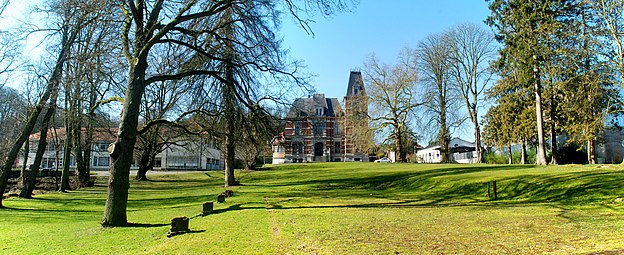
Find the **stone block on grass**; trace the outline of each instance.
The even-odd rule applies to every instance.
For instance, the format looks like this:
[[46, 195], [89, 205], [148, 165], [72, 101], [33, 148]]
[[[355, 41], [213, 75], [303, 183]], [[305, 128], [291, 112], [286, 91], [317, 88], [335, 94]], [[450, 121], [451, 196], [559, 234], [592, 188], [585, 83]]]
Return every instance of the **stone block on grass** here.
[[219, 203], [223, 203], [225, 202], [225, 198], [226, 198], [225, 194], [221, 193], [223, 194], [219, 194], [217, 197], [217, 202]]
[[189, 225], [189, 218], [184, 216], [182, 217], [177, 217], [172, 219], [171, 224], [171, 228], [166, 237], [170, 237], [190, 232]]
[[207, 215], [213, 212], [213, 202], [211, 201], [207, 202], [206, 201], [203, 205], [203, 208], [202, 215]]

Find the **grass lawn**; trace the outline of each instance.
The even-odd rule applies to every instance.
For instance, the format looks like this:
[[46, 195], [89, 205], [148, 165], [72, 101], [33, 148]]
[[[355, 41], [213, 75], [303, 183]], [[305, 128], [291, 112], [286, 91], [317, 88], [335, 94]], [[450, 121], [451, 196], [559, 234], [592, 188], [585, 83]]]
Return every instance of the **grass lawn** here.
[[[216, 200], [216, 195], [222, 192], [223, 174], [219, 172], [151, 176], [152, 182], [132, 182], [128, 207], [128, 218], [132, 225], [121, 228], [103, 228], [99, 225], [106, 195], [106, 180], [98, 180], [96, 187], [69, 192], [38, 195], [32, 200], [13, 198], [5, 200], [6, 209], [0, 209], [0, 254], [619, 254], [624, 252], [624, 169], [621, 165], [605, 166], [560, 166], [438, 165], [352, 163], [288, 164], [251, 172], [237, 172], [237, 177], [244, 186], [234, 187], [234, 196], [222, 204], [215, 204], [215, 213], [200, 217], [202, 202]], [[166, 238], [171, 218], [188, 215], [192, 233]], [[489, 200], [487, 182], [497, 181], [498, 200]]]

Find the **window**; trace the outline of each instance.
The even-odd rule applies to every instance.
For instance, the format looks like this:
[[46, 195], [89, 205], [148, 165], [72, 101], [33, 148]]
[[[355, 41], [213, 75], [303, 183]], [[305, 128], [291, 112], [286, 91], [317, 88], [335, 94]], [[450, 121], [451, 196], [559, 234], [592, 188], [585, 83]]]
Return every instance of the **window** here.
[[292, 144], [293, 154], [296, 155], [303, 154], [303, 143], [299, 142], [293, 142]]
[[40, 167], [42, 169], [52, 169], [56, 167], [54, 161], [55, 163], [55, 158], [47, 158], [43, 157], [42, 160]]
[[316, 116], [323, 116], [324, 114], [323, 107], [316, 107]]
[[199, 158], [196, 156], [171, 156], [167, 158], [167, 167], [178, 168], [198, 168], [199, 166]]
[[318, 123], [314, 125], [314, 135], [323, 135], [324, 132], [323, 131], [325, 125], [323, 124], [325, 123]]
[[334, 133], [335, 135], [339, 135], [340, 133], [340, 125], [337, 123], [335, 123], [334, 126]]
[[295, 131], [295, 135], [301, 135], [301, 122], [295, 122], [294, 125]]
[[155, 158], [154, 167], [161, 167], [162, 165], [162, 159], [161, 157], [157, 157]]
[[95, 151], [102, 152], [107, 151], [109, 144], [110, 143], [103, 141], [99, 141], [101, 142], [96, 142], [93, 146], [93, 150]]
[[334, 153], [341, 153], [341, 142], [334, 142]]
[[46, 151], [56, 151], [57, 148], [55, 147], [57, 147], [55, 142], [51, 142], [49, 143], [48, 143], [46, 147]]
[[95, 156], [94, 158], [93, 156], [93, 166], [109, 166], [110, 164], [110, 158], [108, 157], [99, 157]]

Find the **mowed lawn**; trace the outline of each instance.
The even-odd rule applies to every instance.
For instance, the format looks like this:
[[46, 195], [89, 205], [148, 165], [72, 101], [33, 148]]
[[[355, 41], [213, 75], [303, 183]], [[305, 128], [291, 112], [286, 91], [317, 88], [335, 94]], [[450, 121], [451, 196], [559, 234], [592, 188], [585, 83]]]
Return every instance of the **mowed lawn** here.
[[[265, 168], [260, 171], [242, 171], [236, 173], [243, 186], [232, 188], [235, 195], [222, 204], [215, 204], [215, 213], [201, 217], [202, 202], [216, 200], [217, 195], [223, 191], [223, 174], [219, 172], [151, 176], [152, 181], [142, 182], [132, 181], [128, 206], [129, 228], [103, 228], [99, 226], [106, 194], [106, 180], [100, 179], [93, 188], [69, 192], [38, 195], [32, 200], [13, 198], [5, 200], [6, 209], [0, 209], [0, 254], [615, 254], [624, 253], [624, 169], [621, 165], [605, 166], [572, 166], [430, 165], [362, 163], [324, 163], [320, 164], [299, 164]], [[170, 220], [177, 216], [193, 217], [190, 222], [191, 233], [167, 238]], [[498, 200], [488, 199], [488, 183], [497, 180]]]

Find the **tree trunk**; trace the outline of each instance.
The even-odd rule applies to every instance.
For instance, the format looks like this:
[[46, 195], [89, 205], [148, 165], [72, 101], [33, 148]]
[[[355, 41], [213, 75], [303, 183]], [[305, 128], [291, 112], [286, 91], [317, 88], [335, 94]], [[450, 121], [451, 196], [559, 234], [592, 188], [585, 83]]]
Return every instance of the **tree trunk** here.
[[30, 149], [30, 142], [25, 142], [24, 145], [24, 154], [22, 167], [21, 169], [19, 181], [23, 182], [24, 179], [26, 174], [26, 170], [28, 166], [28, 157]]
[[521, 146], [521, 159], [520, 163], [523, 164], [527, 164], [527, 157], [526, 144], [526, 140], [523, 140]]
[[[72, 117], [71, 131], [73, 148], [76, 163], [75, 172], [75, 176], [77, 176], [78, 186], [81, 187], [86, 187], [90, 179], [87, 170], [87, 166], [90, 162], [90, 159], [85, 159], [83, 156], [83, 151], [91, 150], [90, 147], [83, 146], [81, 134], [82, 126], [82, 120], [78, 102], [80, 99], [75, 94], [74, 96], [73, 102], [70, 110]], [[81, 93], [78, 89], [74, 94]]]
[[[94, 132], [95, 113], [90, 112], [87, 117], [87, 125], [84, 142], [82, 145], [82, 162], [84, 162], [85, 172], [87, 176], [90, 176], [91, 164], [91, 158], [93, 142]], [[95, 99], [93, 99], [93, 103], [90, 103], [90, 108], [95, 106]]]
[[509, 165], [513, 164], [512, 148], [511, 144], [508, 144], [508, 164], [511, 164]]
[[235, 116], [235, 112], [233, 85], [226, 84], [224, 94], [226, 103], [225, 110], [226, 125], [225, 146], [225, 187], [232, 186], [236, 185], [234, 173], [235, 149], [235, 124], [234, 120]]
[[439, 136], [441, 148], [442, 159], [442, 163], [450, 163], [449, 140], [449, 131], [447, 125], [446, 102], [445, 87], [444, 89], [443, 83], [439, 85], [439, 92], [440, 110], [439, 114], [440, 120], [440, 128], [441, 128]]
[[402, 136], [400, 128], [397, 123], [397, 125], [395, 125], [395, 132], [394, 137], [395, 135], [395, 160], [399, 160], [397, 161], [402, 162], [403, 158], [402, 149], [403, 146], [401, 136]]
[[551, 152], [552, 156], [550, 164], [555, 165], [559, 164], [558, 163], [558, 156], [557, 139], [557, 135], [555, 129], [554, 122], [551, 126], [550, 130], [551, 136]]
[[101, 224], [106, 227], [123, 226], [127, 224], [127, 217], [126, 213], [128, 196], [130, 168], [133, 160], [133, 153], [137, 137], [137, 131], [141, 100], [145, 90], [145, 74], [148, 66], [146, 55], [140, 55], [143, 57], [134, 58], [134, 65], [131, 65], [128, 76], [128, 87], [126, 92], [122, 116], [117, 139], [111, 146], [110, 150], [111, 162], [109, 169], [110, 175], [108, 185], [107, 199], [105, 205], [103, 218]]
[[69, 186], [69, 181], [71, 154], [71, 137], [67, 132], [70, 128], [69, 129], [66, 125], [66, 137], [64, 142], [64, 146], [63, 151], [64, 149], [63, 162], [63, 167], [61, 175], [61, 180], [60, 191], [62, 192], [66, 192], [66, 191], [71, 189], [70, 184]]
[[550, 164], [554, 165], [558, 165], [558, 150], [557, 143], [556, 124], [555, 120], [557, 116], [557, 104], [555, 96], [557, 89], [555, 85], [555, 76], [551, 74], [551, 90], [552, 90], [550, 98], [550, 123], [551, 121], [550, 129], [551, 145], [550, 143], [551, 155], [551, 159]]
[[541, 87], [539, 70], [538, 57], [534, 53], [533, 58], [533, 72], [534, 84], [536, 109], [537, 135], [538, 140], [537, 151], [537, 155], [536, 164], [541, 165], [545, 165], [547, 164], [546, 160], [544, 140], [543, 127], [543, 119], [541, 99]]
[[591, 164], [596, 164], [595, 157], [595, 141], [593, 140], [588, 140], [587, 143], [587, 147], [588, 163]]
[[44, 154], [46, 150], [47, 144], [47, 134], [49, 126], [49, 123], [55, 111], [56, 100], [54, 95], [52, 95], [50, 100], [50, 104], [42, 121], [42, 126], [40, 132], [40, 136], [38, 144], [37, 150], [34, 161], [29, 174], [25, 175], [23, 181], [24, 184], [20, 193], [19, 196], [23, 198], [32, 198], [32, 192], [34, 191], [36, 180]]
[[61, 181], [59, 191], [64, 192], [70, 189], [69, 177], [72, 143], [71, 144], [72, 138], [71, 131], [72, 133], [73, 116], [71, 112], [71, 100], [69, 100], [71, 97], [71, 90], [69, 87], [70, 82], [67, 82], [65, 88], [65, 97], [66, 99], [64, 105], [66, 109], [70, 109], [65, 111], [65, 118], [64, 122], [65, 128], [65, 137], [63, 151], [63, 162], [64, 162], [62, 171], [61, 176]]
[[152, 140], [152, 136], [149, 130], [146, 135], [148, 136], [145, 140], [146, 143], [141, 153], [139, 160], [139, 168], [135, 177], [135, 179], [140, 181], [144, 181], [148, 180], [147, 176], [146, 175], [147, 171], [151, 170], [151, 166], [150, 161], [153, 161], [152, 155], [153, 150], [155, 150]]
[[476, 163], [482, 163], [483, 161], [483, 152], [480, 139], [481, 139], [480, 128], [479, 124], [476, 121], [475, 124], [475, 151], [477, 155], [477, 159]]
[[[2, 203], [4, 191], [6, 190], [7, 184], [9, 178], [9, 174], [12, 170], [13, 163], [17, 157], [20, 150], [22, 146], [27, 140], [35, 125], [38, 117], [44, 105], [38, 105], [35, 109], [31, 114], [26, 125], [15, 142], [9, 152], [1, 173], [0, 176], [0, 207], [3, 207]], [[49, 96], [49, 90], [46, 94], [45, 92], [40, 101], [46, 102]]]
[[32, 113], [30, 115], [27, 122], [19, 136], [13, 144], [8, 154], [4, 165], [0, 174], [0, 207], [3, 207], [2, 202], [3, 197], [2, 195], [6, 189], [8, 178], [14, 162], [18, 155], [19, 151], [24, 143], [27, 141], [35, 125], [40, 114], [51, 95], [52, 91], [58, 90], [58, 88], [62, 74], [63, 68], [68, 52], [76, 37], [77, 31], [74, 30], [69, 38], [66, 31], [63, 35], [62, 42], [62, 46], [51, 76], [47, 83], [46, 90], [43, 94]]
[[157, 152], [161, 147], [158, 146], [158, 140], [159, 126], [152, 126], [150, 130], [145, 133], [144, 140], [144, 144], [139, 161], [139, 168], [135, 177], [136, 181], [137, 180], [143, 181], [148, 180], [146, 174], [149, 170], [153, 170], [154, 166], [155, 159]]
[[235, 86], [236, 82], [234, 67], [232, 63], [235, 59], [235, 55], [233, 42], [234, 32], [232, 13], [231, 7], [224, 12], [224, 36], [230, 40], [226, 40], [225, 47], [225, 60], [224, 66], [225, 80], [228, 82], [224, 86], [223, 96], [225, 105], [225, 114], [226, 128], [225, 145], [226, 149], [225, 156], [225, 187], [237, 185], [234, 174], [235, 148], [235, 135], [236, 129], [235, 125], [236, 111], [236, 90]]

